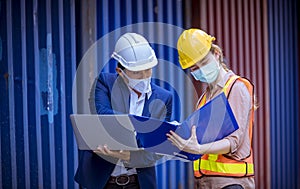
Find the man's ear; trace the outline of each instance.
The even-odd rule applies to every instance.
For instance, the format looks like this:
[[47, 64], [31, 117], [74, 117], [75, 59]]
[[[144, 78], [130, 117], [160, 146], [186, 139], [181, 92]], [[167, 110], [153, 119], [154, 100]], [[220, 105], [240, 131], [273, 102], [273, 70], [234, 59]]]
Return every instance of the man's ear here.
[[116, 71], [119, 75], [125, 82], [126, 84], [128, 81], [129, 80], [125, 77], [124, 76], [121, 68], [117, 67], [116, 66]]
[[116, 71], [120, 76], [121, 71], [122, 72], [120, 68], [118, 67], [116, 67]]

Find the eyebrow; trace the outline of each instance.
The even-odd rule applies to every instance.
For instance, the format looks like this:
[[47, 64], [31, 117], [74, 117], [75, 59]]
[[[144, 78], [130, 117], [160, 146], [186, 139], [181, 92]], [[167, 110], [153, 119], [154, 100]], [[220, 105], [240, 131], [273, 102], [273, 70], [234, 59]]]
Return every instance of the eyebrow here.
[[195, 70], [195, 69], [199, 68], [196, 64], [190, 67], [191, 70]]
[[208, 53], [201, 62], [207, 61], [210, 57]]

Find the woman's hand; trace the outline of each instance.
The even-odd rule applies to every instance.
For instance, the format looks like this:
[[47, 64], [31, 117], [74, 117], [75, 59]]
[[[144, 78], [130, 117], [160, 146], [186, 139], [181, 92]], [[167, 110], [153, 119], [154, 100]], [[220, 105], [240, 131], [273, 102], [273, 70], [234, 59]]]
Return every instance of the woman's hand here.
[[120, 159], [127, 161], [131, 160], [130, 159], [130, 151], [116, 150], [108, 150], [110, 149], [106, 146], [108, 145], [100, 146], [100, 145], [96, 148], [98, 149], [93, 151], [93, 152], [99, 155], [105, 155]]
[[200, 146], [201, 146], [198, 142], [196, 132], [196, 126], [193, 126], [191, 130], [191, 136], [190, 138], [186, 140], [182, 138], [174, 132], [172, 131], [169, 132], [171, 133], [166, 134], [168, 138], [168, 140], [172, 142], [172, 144], [176, 146], [181, 150], [189, 153], [196, 154], [200, 154]]

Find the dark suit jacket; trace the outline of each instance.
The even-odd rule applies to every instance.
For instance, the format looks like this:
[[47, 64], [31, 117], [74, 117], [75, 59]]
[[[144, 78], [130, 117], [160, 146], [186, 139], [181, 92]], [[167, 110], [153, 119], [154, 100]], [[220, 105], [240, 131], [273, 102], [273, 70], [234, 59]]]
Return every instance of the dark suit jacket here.
[[[127, 86], [124, 82], [123, 79], [116, 74], [106, 73], [101, 73], [94, 84], [95, 88], [91, 90], [91, 94], [90, 103], [91, 111], [100, 114], [112, 114], [129, 113], [129, 108], [130, 92]], [[74, 179], [82, 186], [86, 188], [95, 188], [99, 189], [104, 188], [109, 178], [115, 167], [115, 164], [110, 162], [116, 162], [119, 160], [107, 157], [102, 158], [90, 151], [79, 151], [79, 165]], [[161, 157], [145, 151], [131, 151], [130, 160], [127, 166], [136, 168], [138, 176], [139, 184], [142, 189], [152, 189], [156, 188], [156, 184], [155, 161]], [[142, 115], [145, 116], [170, 121], [172, 108], [172, 97], [171, 93], [164, 89], [159, 87], [151, 82], [152, 94], [149, 99], [146, 98]], [[109, 162], [104, 159], [109, 158]]]

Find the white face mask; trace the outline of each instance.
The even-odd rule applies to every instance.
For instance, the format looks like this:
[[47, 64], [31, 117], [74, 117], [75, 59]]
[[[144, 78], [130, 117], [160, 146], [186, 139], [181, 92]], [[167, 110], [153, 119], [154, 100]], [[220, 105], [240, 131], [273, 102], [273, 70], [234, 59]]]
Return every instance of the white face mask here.
[[196, 80], [199, 80], [203, 82], [210, 83], [214, 82], [216, 80], [220, 70], [220, 67], [218, 63], [214, 60], [206, 65], [192, 72], [191, 73]]
[[122, 70], [123, 75], [128, 79], [128, 86], [137, 91], [141, 93], [146, 93], [150, 92], [151, 88], [150, 85], [151, 81], [151, 77], [143, 79], [135, 79], [131, 78]]

